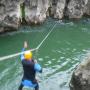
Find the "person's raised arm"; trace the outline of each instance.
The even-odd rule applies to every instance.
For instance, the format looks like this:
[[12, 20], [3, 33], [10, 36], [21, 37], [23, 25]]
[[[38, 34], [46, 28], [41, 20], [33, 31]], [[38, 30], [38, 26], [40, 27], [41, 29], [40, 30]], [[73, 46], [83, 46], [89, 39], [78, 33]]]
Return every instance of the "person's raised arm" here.
[[23, 46], [22, 51], [23, 53], [19, 56], [21, 56], [21, 60], [25, 59], [24, 58], [24, 52], [25, 50], [28, 46], [27, 41], [24, 41], [24, 48]]

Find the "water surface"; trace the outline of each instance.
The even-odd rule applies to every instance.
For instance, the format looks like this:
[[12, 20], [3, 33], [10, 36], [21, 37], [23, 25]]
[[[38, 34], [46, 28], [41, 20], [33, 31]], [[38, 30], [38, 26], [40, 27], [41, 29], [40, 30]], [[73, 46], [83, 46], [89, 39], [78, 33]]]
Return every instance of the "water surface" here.
[[[87, 53], [90, 49], [90, 19], [85, 19], [78, 21], [58, 21], [50, 19], [47, 19], [44, 24], [40, 26], [36, 26], [32, 27], [24, 26], [19, 29], [19, 31], [14, 32], [3, 35], [0, 36], [0, 57], [20, 52], [23, 46], [23, 42], [26, 40], [27, 40], [29, 45], [28, 49], [35, 48], [38, 46], [52, 28], [57, 23], [56, 27], [55, 27], [51, 33], [38, 50], [33, 52], [33, 58], [38, 60], [38, 61], [41, 65], [43, 68], [43, 73], [36, 76], [39, 78], [40, 82], [39, 81], [40, 86], [40, 90], [70, 90], [69, 88], [69, 84], [72, 73], [74, 69], [82, 60], [82, 59]], [[19, 56], [8, 59], [4, 60], [5, 61], [0, 61], [0, 90], [17, 90], [21, 80], [23, 72], [20, 59], [20, 56]]]

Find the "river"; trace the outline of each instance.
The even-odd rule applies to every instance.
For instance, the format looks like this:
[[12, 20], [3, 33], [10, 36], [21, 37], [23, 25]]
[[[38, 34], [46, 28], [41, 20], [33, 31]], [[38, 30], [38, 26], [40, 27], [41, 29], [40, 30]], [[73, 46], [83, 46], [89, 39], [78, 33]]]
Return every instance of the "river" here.
[[[2, 35], [0, 35], [0, 57], [5, 57], [3, 56], [11, 55], [15, 53], [20, 52], [23, 47], [23, 42], [26, 41], [29, 43], [28, 49], [36, 48], [42, 41], [50, 31], [51, 29], [52, 31], [42, 44], [38, 50], [34, 51], [33, 52], [33, 58], [37, 60], [41, 65], [43, 68], [43, 72], [40, 76], [40, 74], [37, 74], [38, 79], [40, 80], [39, 84], [40, 86], [40, 90], [70, 90], [69, 87], [69, 83], [74, 69], [82, 60], [89, 51], [90, 49], [90, 19], [85, 19], [87, 18], [77, 21], [59, 20], [59, 21], [51, 19], [46, 20], [43, 24], [38, 26], [38, 25], [30, 27], [31, 26], [24, 26], [19, 29], [19, 31], [17, 31], [9, 33]], [[0, 90], [17, 90], [18, 87], [21, 81], [22, 76], [23, 72], [21, 63], [20, 58], [20, 56], [15, 56], [17, 57], [14, 57], [0, 61]], [[57, 25], [54, 27], [55, 23]]]

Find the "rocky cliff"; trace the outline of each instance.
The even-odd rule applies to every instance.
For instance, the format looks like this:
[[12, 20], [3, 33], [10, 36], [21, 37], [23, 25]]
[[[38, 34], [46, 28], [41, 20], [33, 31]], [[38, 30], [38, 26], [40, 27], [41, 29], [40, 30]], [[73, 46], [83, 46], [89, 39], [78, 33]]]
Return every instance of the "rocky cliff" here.
[[19, 13], [18, 8], [18, 2], [19, 4], [18, 0], [17, 2], [14, 0], [0, 0], [0, 32], [2, 32], [10, 30], [17, 30], [18, 26], [18, 11]]
[[24, 22], [28, 24], [32, 24], [32, 23], [34, 24], [43, 23], [44, 21], [48, 16], [53, 17], [59, 19], [61, 19], [67, 16], [69, 19], [73, 18], [77, 19], [82, 18], [83, 15], [90, 15], [90, 0], [0, 0], [0, 32], [3, 32], [9, 30], [17, 30], [21, 23]]
[[90, 90], [90, 55], [86, 58], [85, 59], [80, 65], [77, 66], [77, 67], [73, 73], [70, 83], [70, 90]]

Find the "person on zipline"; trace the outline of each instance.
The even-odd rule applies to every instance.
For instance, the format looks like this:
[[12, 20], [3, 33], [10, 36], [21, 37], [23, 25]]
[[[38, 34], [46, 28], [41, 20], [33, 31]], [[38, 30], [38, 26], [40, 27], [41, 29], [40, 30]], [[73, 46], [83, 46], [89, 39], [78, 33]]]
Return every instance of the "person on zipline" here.
[[24, 73], [23, 76], [21, 83], [18, 90], [22, 90], [24, 86], [25, 87], [32, 87], [36, 89], [34, 90], [39, 90], [39, 86], [37, 81], [35, 77], [37, 71], [38, 72], [42, 73], [42, 66], [41, 68], [40, 64], [38, 64], [36, 60], [33, 60], [32, 56], [32, 52], [30, 51], [25, 51], [25, 48], [27, 48], [27, 42], [24, 42], [24, 46], [23, 51], [22, 49], [23, 54], [21, 54], [21, 60], [23, 68]]

